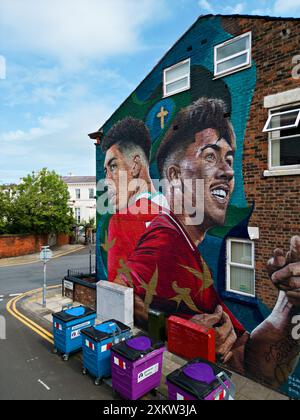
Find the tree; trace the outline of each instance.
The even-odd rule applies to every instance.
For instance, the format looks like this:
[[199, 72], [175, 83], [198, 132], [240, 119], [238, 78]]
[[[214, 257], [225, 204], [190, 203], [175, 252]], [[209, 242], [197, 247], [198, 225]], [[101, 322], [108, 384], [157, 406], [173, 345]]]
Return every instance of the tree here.
[[11, 205], [10, 192], [7, 188], [3, 186], [0, 190], [0, 234], [3, 234], [8, 233], [7, 228], [8, 230], [9, 216], [11, 213]]
[[11, 233], [31, 233], [40, 234], [63, 233], [70, 233], [74, 220], [70, 209], [68, 205], [69, 195], [67, 185], [61, 180], [60, 176], [53, 171], [51, 172], [45, 168], [36, 174], [34, 173], [23, 178], [21, 184], [17, 186], [11, 194], [11, 204], [9, 218], [7, 225], [7, 230]]

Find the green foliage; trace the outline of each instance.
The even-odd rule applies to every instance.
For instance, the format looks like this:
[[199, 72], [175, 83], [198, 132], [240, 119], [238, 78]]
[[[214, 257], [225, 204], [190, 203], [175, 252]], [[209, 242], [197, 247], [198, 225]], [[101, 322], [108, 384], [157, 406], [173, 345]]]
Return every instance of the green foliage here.
[[3, 186], [0, 195], [0, 233], [20, 234], [25, 233], [43, 234], [58, 233], [70, 233], [74, 220], [68, 205], [69, 195], [67, 186], [56, 173], [43, 169], [38, 174], [33, 173], [25, 177], [22, 181], [20, 185], [12, 187], [8, 192]]
[[10, 193], [8, 189], [4, 189], [4, 187], [3, 186], [0, 190], [0, 234], [2, 234], [6, 233], [7, 226], [9, 222], [9, 216], [11, 212], [11, 206]]

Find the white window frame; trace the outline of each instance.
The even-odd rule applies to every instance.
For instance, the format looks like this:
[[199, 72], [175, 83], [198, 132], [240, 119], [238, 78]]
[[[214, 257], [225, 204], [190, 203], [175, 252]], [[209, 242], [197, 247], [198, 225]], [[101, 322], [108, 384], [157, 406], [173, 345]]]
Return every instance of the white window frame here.
[[[250, 31], [239, 36], [231, 39], [225, 42], [214, 47], [214, 74], [215, 78], [217, 78], [244, 70], [252, 66], [252, 32]], [[249, 45], [250, 43], [249, 49], [246, 49], [240, 52], [220, 60], [217, 59], [218, 55], [218, 50], [228, 45], [241, 39], [246, 38], [244, 37], [249, 37]], [[217, 71], [218, 65], [231, 60], [240, 56], [245, 55], [243, 54], [247, 53], [247, 62], [245, 63], [220, 72]]]
[[[283, 130], [288, 129], [295, 128], [299, 127], [300, 119], [300, 106], [298, 110], [296, 107], [296, 109], [285, 111], [274, 113], [274, 110], [269, 110], [269, 117], [265, 126], [263, 132], [270, 132]], [[267, 128], [269, 127], [271, 122], [274, 117], [285, 115], [294, 113], [297, 112], [298, 112], [298, 116], [295, 123], [291, 125], [287, 126], [280, 127], [274, 128]]]
[[[276, 115], [276, 116], [297, 111], [299, 106], [299, 114], [297, 120], [299, 120], [298, 124], [284, 127], [284, 129], [295, 128], [299, 127], [300, 121], [300, 106], [300, 103], [290, 104], [289, 106], [285, 106], [278, 108], [269, 109], [269, 115], [268, 120], [263, 131], [268, 133], [268, 168], [271, 173], [277, 171], [287, 171], [300, 170], [300, 165], [295, 165], [273, 166], [272, 163], [272, 142], [278, 140], [286, 140], [300, 136], [293, 135], [295, 136], [284, 136], [277, 139], [272, 139], [272, 133], [275, 131], [281, 131], [278, 128], [274, 130], [273, 129], [267, 130], [266, 129], [271, 120], [272, 117]], [[283, 111], [287, 109], [287, 108], [296, 107], [293, 110]]]
[[[168, 68], [164, 69], [163, 80], [163, 94], [164, 98], [169, 97], [174, 95], [191, 89], [191, 59], [187, 59], [172, 66]], [[167, 82], [167, 74], [168, 72], [186, 64], [188, 63], [189, 65], [189, 72], [185, 75]], [[188, 84], [186, 87], [178, 89], [175, 91], [171, 93], [167, 93], [167, 86], [174, 83], [184, 79], [188, 76]]]
[[[95, 197], [95, 189], [93, 188], [89, 188], [89, 195], [89, 199], [94, 199]], [[90, 196], [91, 195], [90, 192], [93, 191], [93, 197]]]
[[[76, 188], [75, 191], [75, 198], [76, 200], [80, 200], [81, 198], [81, 189], [80, 188]], [[79, 192], [79, 197], [77, 196], [77, 192]]]
[[[254, 241], [247, 240], [234, 238], [227, 239], [227, 266], [226, 287], [226, 291], [232, 293], [243, 296], [255, 298], [256, 296], [256, 278], [255, 255], [255, 245]], [[253, 270], [254, 274], [254, 295], [243, 292], [234, 290], [231, 289], [231, 267], [236, 267], [246, 269]], [[232, 256], [232, 243], [237, 243], [250, 244], [252, 247], [252, 266], [236, 263], [232, 262], [231, 258]]]
[[[81, 217], [81, 208], [76, 207], [74, 210], [75, 215], [75, 219], [78, 224], [80, 224], [82, 220]], [[81, 220], [78, 220], [78, 212], [79, 214], [79, 219]]]

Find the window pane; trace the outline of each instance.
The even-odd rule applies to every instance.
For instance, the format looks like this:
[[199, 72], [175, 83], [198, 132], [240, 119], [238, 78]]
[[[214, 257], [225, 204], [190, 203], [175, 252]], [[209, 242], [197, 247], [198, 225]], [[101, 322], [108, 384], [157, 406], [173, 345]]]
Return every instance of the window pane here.
[[300, 165], [300, 135], [299, 137], [287, 139], [284, 139], [272, 141], [272, 166], [283, 166]]
[[233, 291], [245, 293], [254, 296], [255, 292], [255, 281], [254, 270], [235, 267], [231, 267], [230, 272], [230, 289]]
[[80, 208], [75, 208], [75, 218], [78, 224], [79, 223], [81, 222], [81, 212]]
[[170, 94], [177, 91], [182, 89], [190, 87], [189, 86], [189, 81], [187, 76], [186, 78], [185, 78], [181, 80], [170, 84], [166, 86], [166, 93], [169, 94]]
[[272, 118], [269, 126], [268, 129], [271, 129], [282, 128], [295, 125], [297, 121], [297, 119], [299, 115], [299, 110], [297, 111], [293, 111], [286, 114], [276, 115]]
[[94, 199], [95, 194], [94, 193], [94, 189], [89, 189], [89, 197], [90, 199]]
[[239, 264], [252, 266], [252, 245], [247, 243], [243, 243], [233, 242], [231, 244], [231, 262], [233, 263], [237, 263]]
[[226, 61], [217, 65], [217, 72], [220, 73], [231, 70], [231, 69], [236, 67], [238, 66], [242, 66], [248, 64], [248, 57], [247, 53], [233, 59]]
[[272, 148], [271, 152], [272, 158], [272, 167], [276, 167], [280, 166], [280, 140], [274, 140], [276, 141], [272, 141]]
[[225, 46], [218, 48], [217, 55], [217, 59], [218, 61], [224, 59], [240, 52], [242, 52], [249, 49], [250, 45], [250, 36], [248, 36], [241, 39], [234, 41], [233, 41], [229, 44]]
[[188, 75], [189, 75], [190, 69], [190, 64], [189, 62], [167, 71], [166, 74], [166, 82], [168, 83], [180, 78], [185, 77]]

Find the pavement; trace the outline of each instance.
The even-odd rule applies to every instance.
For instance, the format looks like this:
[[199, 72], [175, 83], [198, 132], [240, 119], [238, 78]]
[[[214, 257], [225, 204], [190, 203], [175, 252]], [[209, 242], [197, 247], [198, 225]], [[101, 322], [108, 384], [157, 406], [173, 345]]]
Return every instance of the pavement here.
[[[9, 267], [23, 265], [31, 264], [35, 263], [40, 262], [40, 253], [35, 253], [37, 254], [32, 254], [24, 256], [8, 258], [1, 258], [0, 261], [0, 268], [3, 267]], [[85, 248], [83, 245], [66, 245], [52, 250], [53, 252], [53, 259], [62, 257], [63, 256], [71, 254], [81, 250]]]
[[[67, 304], [74, 304], [68, 299], [62, 297], [61, 286], [53, 286], [48, 290], [47, 297], [47, 306], [44, 310], [41, 305], [41, 291], [37, 291], [14, 298], [14, 304], [8, 307], [14, 317], [18, 317], [19, 321], [26, 324], [37, 335], [36, 339], [39, 346], [39, 351], [47, 351], [50, 358], [49, 351], [53, 342], [51, 333], [52, 329], [52, 313], [61, 311]], [[237, 374], [233, 373], [233, 381], [236, 386], [236, 400], [288, 400], [287, 397]], [[156, 399], [167, 399], [167, 389], [165, 383], [166, 376], [171, 372], [186, 364], [186, 361], [166, 351], [164, 358], [164, 364], [162, 384]], [[101, 393], [103, 399], [113, 400], [113, 393], [109, 386], [109, 381], [103, 387], [103, 394]], [[81, 356], [76, 355], [72, 362], [72, 368], [81, 371]], [[65, 363], [65, 366], [61, 365], [61, 376], [67, 374], [69, 367]], [[61, 359], [56, 355], [56, 359], [51, 356], [51, 360], [57, 364], [61, 364]], [[151, 395], [144, 397], [148, 400], [155, 398]], [[41, 339], [44, 339], [44, 343], [41, 348]], [[1, 394], [1, 384], [0, 386], [0, 396]], [[136, 329], [134, 333], [139, 332]]]

